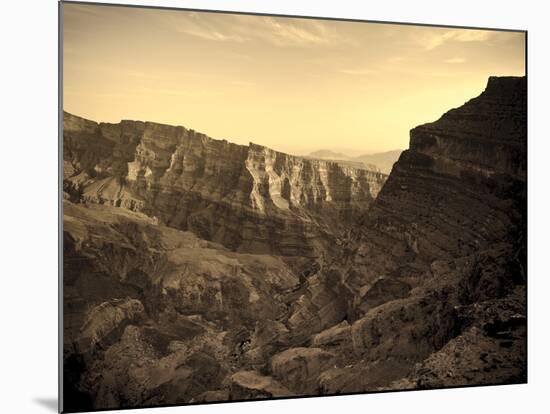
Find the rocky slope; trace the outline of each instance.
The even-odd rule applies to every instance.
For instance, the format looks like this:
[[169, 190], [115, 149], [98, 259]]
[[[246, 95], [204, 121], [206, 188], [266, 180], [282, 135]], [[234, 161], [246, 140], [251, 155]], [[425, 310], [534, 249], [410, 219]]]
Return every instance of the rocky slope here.
[[234, 250], [259, 253], [269, 253], [315, 257], [339, 235], [342, 224], [350, 224], [365, 210], [378, 193], [387, 177], [379, 172], [339, 165], [335, 162], [305, 159], [278, 152], [256, 144], [244, 146], [210, 138], [193, 130], [148, 122], [123, 121], [118, 124], [96, 123], [64, 112], [64, 188], [68, 199], [74, 202], [91, 202], [116, 206], [142, 212], [171, 227], [191, 231], [205, 239], [218, 242]]
[[210, 139], [185, 129], [127, 121], [115, 125], [94, 123], [66, 114], [64, 237], [64, 378], [66, 410], [108, 408], [386, 390], [519, 382], [526, 381], [526, 78], [490, 78], [485, 92], [459, 108], [451, 110], [438, 121], [412, 129], [410, 149], [403, 153], [374, 202], [377, 174], [281, 154], [252, 144], [244, 147]]
[[[143, 214], [111, 206], [92, 204], [85, 205], [64, 202], [64, 349], [66, 373], [65, 382], [66, 408], [113, 408], [123, 405], [186, 402], [204, 392], [220, 387], [225, 375], [234, 371], [241, 363], [253, 332], [263, 329], [286, 329], [277, 320], [284, 317], [289, 305], [286, 294], [299, 286], [298, 270], [301, 260], [273, 256], [235, 253], [218, 244], [199, 239], [194, 234], [162, 226]], [[265, 352], [266, 339], [260, 335], [249, 344], [253, 349], [258, 340]], [[274, 351], [284, 346], [284, 342], [278, 345], [268, 340], [267, 345]]]

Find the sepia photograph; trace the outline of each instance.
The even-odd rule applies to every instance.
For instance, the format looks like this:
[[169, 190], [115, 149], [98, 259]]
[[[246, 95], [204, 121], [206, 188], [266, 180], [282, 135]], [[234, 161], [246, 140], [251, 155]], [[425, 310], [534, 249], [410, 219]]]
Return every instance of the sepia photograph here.
[[498, 28], [463, 27], [255, 13], [115, 5], [64, 1], [60, 2], [60, 205], [61, 411], [73, 412], [527, 383], [527, 31]]

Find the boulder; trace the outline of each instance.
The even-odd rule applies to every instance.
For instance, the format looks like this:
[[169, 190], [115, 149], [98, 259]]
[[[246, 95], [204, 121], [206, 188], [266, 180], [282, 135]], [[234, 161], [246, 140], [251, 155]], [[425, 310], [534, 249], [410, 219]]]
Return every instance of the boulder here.
[[321, 373], [330, 366], [336, 355], [318, 348], [311, 348], [299, 347], [288, 349], [272, 357], [271, 362], [271, 369], [275, 377], [296, 393], [300, 395], [313, 395], [319, 392], [318, 378]]
[[262, 375], [255, 371], [239, 371], [231, 376], [230, 381], [230, 398], [234, 400], [251, 399], [266, 398], [283, 397], [292, 395], [292, 392], [271, 377]]
[[345, 347], [351, 345], [351, 328], [347, 320], [340, 323], [313, 336], [311, 342], [314, 347]]
[[76, 339], [76, 348], [77, 352], [84, 354], [91, 351], [99, 344], [105, 345], [109, 342], [116, 340], [117, 335], [121, 335], [124, 327], [132, 322], [142, 314], [144, 310], [142, 303], [136, 299], [115, 299], [108, 302], [104, 302], [96, 306], [89, 311]]

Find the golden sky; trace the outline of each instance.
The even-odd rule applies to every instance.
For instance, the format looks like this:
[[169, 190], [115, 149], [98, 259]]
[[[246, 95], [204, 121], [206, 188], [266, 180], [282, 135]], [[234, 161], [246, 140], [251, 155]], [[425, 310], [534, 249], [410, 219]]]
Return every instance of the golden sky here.
[[286, 152], [304, 154], [320, 149], [333, 149], [353, 155], [408, 147], [409, 130], [417, 125], [435, 120], [447, 110], [459, 106], [482, 91], [490, 75], [524, 75], [525, 33], [274, 17], [76, 4], [64, 4], [63, 9], [63, 90], [64, 110], [97, 121], [118, 122], [122, 119], [147, 120], [192, 128], [212, 137], [242, 144], [253, 142]]

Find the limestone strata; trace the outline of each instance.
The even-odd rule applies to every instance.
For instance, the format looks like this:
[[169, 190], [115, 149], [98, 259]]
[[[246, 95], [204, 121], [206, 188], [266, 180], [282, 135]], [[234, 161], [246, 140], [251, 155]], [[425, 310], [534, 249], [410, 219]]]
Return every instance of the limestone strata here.
[[[353, 348], [364, 364], [375, 364], [385, 358], [400, 361], [393, 371], [398, 378], [401, 367], [411, 366], [427, 357], [424, 366], [432, 372], [418, 371], [407, 378], [417, 386], [476, 383], [484, 374], [473, 375], [481, 370], [487, 374], [483, 382], [523, 381], [525, 377], [525, 345], [523, 337], [525, 301], [520, 293], [525, 282], [526, 187], [525, 176], [526, 154], [526, 78], [490, 78], [485, 91], [459, 108], [451, 110], [439, 120], [411, 130], [411, 147], [401, 155], [379, 196], [344, 248], [345, 252], [333, 271], [339, 271], [350, 294], [347, 316], [352, 322], [351, 332]], [[487, 333], [487, 322], [480, 312], [463, 319], [458, 309], [483, 307], [487, 300], [494, 309], [517, 308], [517, 325], [507, 342], [514, 354], [501, 347], [498, 339]], [[465, 366], [454, 366], [454, 350], [472, 364], [470, 372]], [[460, 344], [478, 342], [470, 349], [476, 356], [462, 352]], [[452, 379], [444, 379], [445, 366], [454, 373]]]
[[[384, 187], [369, 212], [361, 219], [362, 225], [356, 227], [353, 242], [349, 244], [348, 265], [346, 284], [355, 293], [356, 303], [367, 299], [381, 276], [405, 283], [412, 287], [417, 286], [425, 277], [436, 273], [437, 260], [445, 260], [468, 255], [490, 247], [495, 243], [507, 242], [515, 244], [525, 236], [526, 84], [525, 78], [490, 78], [485, 91], [461, 107], [450, 111], [435, 122], [414, 128], [411, 132], [411, 147], [401, 155]], [[400, 290], [403, 295], [407, 290], [404, 284]]]
[[[483, 375], [479, 371], [487, 372], [486, 381], [525, 381], [524, 299], [511, 294], [525, 285], [526, 186], [525, 175], [526, 145], [526, 78], [490, 78], [485, 91], [461, 107], [452, 110], [436, 122], [418, 127], [411, 131], [411, 148], [403, 153], [371, 208], [360, 219], [341, 248], [342, 254], [310, 277], [288, 321], [291, 333], [329, 330], [313, 337], [314, 345], [332, 349], [320, 340], [332, 327], [346, 319], [351, 326], [349, 339], [339, 347], [354, 350], [336, 359], [334, 368], [319, 376], [320, 388], [330, 393], [409, 386], [416, 387], [474, 383]], [[498, 339], [487, 333], [487, 323], [481, 314], [475, 313], [464, 319], [458, 310], [474, 308], [489, 300], [493, 309], [508, 309], [512, 300], [518, 310], [515, 320], [519, 323], [506, 336], [504, 349]], [[464, 366], [452, 366], [451, 353], [462, 343], [476, 343], [479, 361], [470, 371]], [[416, 363], [423, 363], [430, 373], [412, 371]], [[454, 372], [455, 378], [447, 381], [444, 376], [446, 366]], [[473, 363], [476, 357], [465, 353], [465, 359]], [[482, 351], [489, 355], [484, 363]], [[502, 316], [505, 326], [509, 316]], [[508, 352], [506, 345], [517, 353]]]
[[522, 180], [526, 179], [526, 127], [527, 123], [526, 102], [526, 78], [490, 77], [486, 89], [481, 96], [471, 100], [459, 108], [451, 110], [442, 116], [438, 121], [416, 127], [411, 131], [410, 150], [431, 156], [434, 162], [432, 169], [443, 174], [452, 175], [474, 173], [487, 177], [503, 174], [507, 174]]
[[342, 223], [349, 223], [365, 210], [378, 193], [387, 177], [382, 173], [341, 165], [335, 162], [307, 159], [286, 154], [255, 144], [243, 146], [209, 138], [205, 135], [180, 126], [176, 127], [148, 122], [122, 121], [118, 124], [96, 123], [64, 112], [64, 188], [73, 201], [109, 204], [145, 213], [172, 227], [191, 231], [205, 239], [216, 241], [232, 249], [261, 253], [277, 253], [315, 256], [319, 249], [327, 245], [327, 240], [341, 233]]

